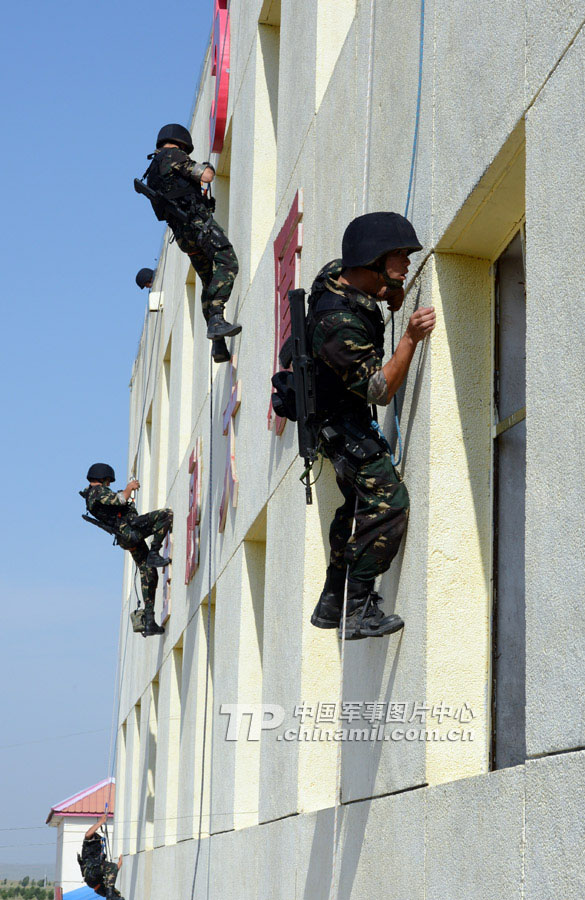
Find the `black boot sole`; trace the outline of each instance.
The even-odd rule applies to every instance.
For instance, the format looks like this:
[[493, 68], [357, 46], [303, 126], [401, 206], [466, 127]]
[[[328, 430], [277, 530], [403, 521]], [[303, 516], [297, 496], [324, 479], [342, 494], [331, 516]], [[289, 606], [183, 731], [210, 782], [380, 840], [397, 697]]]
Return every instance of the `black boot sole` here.
[[318, 628], [327, 629], [333, 629], [339, 627], [339, 621], [334, 621], [313, 615], [311, 617], [311, 624]]
[[[394, 620], [390, 622], [386, 626], [373, 630], [369, 630], [361, 624], [356, 627], [350, 626], [346, 626], [345, 640], [358, 640], [373, 637], [383, 637], [395, 633], [404, 628], [404, 622], [400, 617], [396, 616]], [[339, 638], [342, 639], [341, 628], [339, 631]]]
[[220, 333], [214, 333], [210, 334], [208, 329], [207, 338], [211, 340], [215, 340], [227, 337], [235, 336], [243, 330], [241, 325], [234, 324], [224, 330]]
[[148, 556], [146, 560], [146, 566], [154, 568], [165, 568], [173, 562], [171, 558], [166, 559], [162, 558], [160, 562], [150, 562]]

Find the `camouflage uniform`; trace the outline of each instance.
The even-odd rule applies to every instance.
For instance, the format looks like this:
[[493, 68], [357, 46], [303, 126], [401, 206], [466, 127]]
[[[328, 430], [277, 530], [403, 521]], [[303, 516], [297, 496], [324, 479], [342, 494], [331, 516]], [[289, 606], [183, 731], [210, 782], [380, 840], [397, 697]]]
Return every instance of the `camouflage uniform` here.
[[89, 838], [84, 838], [81, 855], [77, 857], [85, 883], [101, 896], [106, 897], [121, 897], [120, 892], [115, 888], [115, 884], [118, 872], [118, 867], [116, 863], [107, 861], [100, 835], [96, 833]]
[[138, 514], [132, 501], [126, 501], [122, 493], [116, 493], [107, 486], [101, 484], [87, 487], [82, 493], [86, 501], [87, 510], [97, 519], [116, 529], [118, 544], [131, 553], [140, 575], [142, 593], [145, 609], [154, 609], [155, 595], [159, 576], [156, 568], [145, 564], [149, 551], [145, 538], [153, 534], [150, 551], [159, 552], [167, 533], [172, 530], [173, 514], [172, 509], [160, 509], [142, 515]]
[[146, 175], [148, 185], [159, 192], [172, 195], [182, 194], [171, 199], [191, 217], [188, 223], [178, 222], [168, 209], [157, 211], [155, 205], [155, 213], [167, 221], [181, 250], [187, 254], [203, 285], [201, 297], [202, 309], [207, 322], [214, 313], [223, 313], [225, 304], [230, 296], [239, 267], [235, 251], [225, 233], [212, 216], [216, 202], [202, 193], [201, 179], [206, 164], [194, 162], [182, 149], [169, 147], [157, 151]]
[[[313, 321], [311, 344], [317, 367], [318, 408], [325, 410], [326, 421], [338, 435], [334, 440], [324, 442], [323, 449], [335, 468], [337, 483], [346, 501], [336, 510], [330, 529], [330, 567], [343, 571], [348, 564], [350, 579], [367, 583], [388, 569], [397, 552], [406, 527], [409, 507], [408, 493], [392, 464], [388, 446], [372, 426], [372, 413], [367, 401], [368, 381], [382, 366], [384, 322], [376, 301], [371, 297], [336, 281], [342, 269], [341, 260], [335, 260], [322, 269], [314, 283], [309, 304], [309, 322]], [[378, 347], [372, 341], [372, 334], [377, 334]], [[355, 533], [351, 535], [354, 513]]]

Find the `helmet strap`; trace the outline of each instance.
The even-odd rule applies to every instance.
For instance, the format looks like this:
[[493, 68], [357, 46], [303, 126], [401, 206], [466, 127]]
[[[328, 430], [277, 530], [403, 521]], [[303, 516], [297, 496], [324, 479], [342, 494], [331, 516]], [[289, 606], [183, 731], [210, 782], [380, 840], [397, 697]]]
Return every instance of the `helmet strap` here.
[[388, 288], [392, 289], [403, 288], [403, 282], [399, 279], [392, 278], [388, 275], [385, 269], [381, 274], [384, 282]]

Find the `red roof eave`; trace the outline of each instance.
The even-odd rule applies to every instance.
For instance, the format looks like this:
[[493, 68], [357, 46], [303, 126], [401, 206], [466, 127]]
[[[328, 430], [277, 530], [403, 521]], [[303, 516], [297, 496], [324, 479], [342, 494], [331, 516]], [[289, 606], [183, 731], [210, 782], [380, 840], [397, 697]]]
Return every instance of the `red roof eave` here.
[[115, 807], [115, 778], [108, 778], [72, 796], [52, 807], [46, 820], [46, 824], [50, 823], [54, 815], [78, 817], [93, 817], [103, 815], [107, 806], [109, 818], [113, 815]]

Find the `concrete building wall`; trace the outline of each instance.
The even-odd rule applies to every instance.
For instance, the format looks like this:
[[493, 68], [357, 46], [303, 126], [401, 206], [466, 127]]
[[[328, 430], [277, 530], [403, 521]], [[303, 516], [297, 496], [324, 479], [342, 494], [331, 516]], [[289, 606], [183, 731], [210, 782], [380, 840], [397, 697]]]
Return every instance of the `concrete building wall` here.
[[[332, 877], [334, 805], [340, 799], [336, 864], [339, 898], [420, 898], [581, 898], [585, 884], [578, 851], [585, 821], [578, 800], [585, 745], [580, 686], [585, 654], [585, 631], [579, 605], [583, 592], [583, 482], [578, 473], [584, 440], [581, 281], [584, 3], [426, 0], [420, 124], [410, 212], [425, 249], [414, 257], [407, 297], [395, 323], [401, 335], [414, 308], [434, 304], [439, 318], [434, 336], [419, 347], [399, 398], [404, 447], [401, 469], [413, 507], [404, 546], [378, 589], [407, 622], [401, 635], [346, 646], [343, 702], [394, 705], [391, 726], [432, 729], [432, 740], [286, 741], [283, 730], [300, 725], [294, 710], [339, 700], [340, 647], [334, 632], [315, 630], [308, 621], [324, 580], [329, 522], [339, 497], [328, 462], [314, 489], [314, 505], [305, 506], [295, 431], [289, 422], [281, 437], [266, 428], [274, 349], [274, 244], [299, 189], [303, 193], [301, 284], [308, 288], [319, 267], [339, 254], [342, 233], [353, 216], [381, 208], [405, 212], [416, 114], [421, 5], [387, 0], [232, 0], [229, 106], [224, 151], [216, 156], [218, 220], [226, 226], [241, 264], [228, 312], [244, 329], [231, 343], [236, 368], [211, 363], [193, 270], [166, 233], [132, 378], [129, 461], [140, 480], [139, 511], [162, 505], [175, 509], [170, 613], [164, 638], [144, 640], [130, 630], [128, 615], [135, 605], [132, 568], [127, 557], [123, 596], [116, 843], [125, 856], [120, 888], [124, 896], [216, 898], [327, 898]], [[493, 771], [492, 711], [494, 263], [524, 224], [526, 231], [526, 764]], [[227, 740], [222, 704], [274, 704], [285, 711], [281, 726], [246, 741], [249, 716], [237, 741]], [[199, 567], [185, 585], [191, 454], [199, 444], [201, 505]], [[242, 400], [233, 427], [238, 496], [218, 531], [228, 444], [221, 419], [239, 380]], [[198, 161], [209, 156], [208, 120], [214, 87], [207, 58], [191, 128]], [[392, 410], [385, 410], [380, 423], [393, 436]], [[353, 727], [368, 726], [363, 706]], [[341, 756], [340, 794], [336, 789], [338, 752]]]

